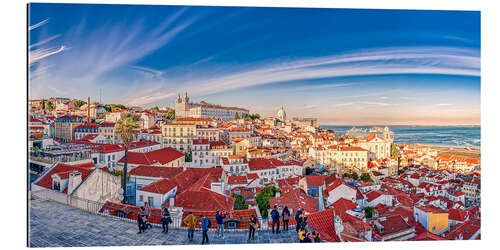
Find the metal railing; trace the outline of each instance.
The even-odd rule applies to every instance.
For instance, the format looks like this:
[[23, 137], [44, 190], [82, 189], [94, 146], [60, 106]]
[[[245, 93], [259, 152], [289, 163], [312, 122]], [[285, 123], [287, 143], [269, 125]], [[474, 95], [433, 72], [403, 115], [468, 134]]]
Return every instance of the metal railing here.
[[[140, 211], [138, 206], [107, 202], [103, 203], [72, 196], [68, 196], [67, 194], [52, 190], [45, 189], [30, 192], [31, 198], [35, 200], [47, 200], [70, 206], [94, 214], [133, 223], [137, 223], [137, 213]], [[183, 222], [185, 212], [193, 211], [193, 215], [197, 217], [197, 225], [195, 230], [201, 230], [201, 219], [198, 214], [205, 214], [209, 213], [213, 214], [213, 211], [207, 211], [184, 209], [180, 207], [168, 207], [170, 217], [172, 221], [169, 225], [169, 229], [176, 229], [187, 230], [187, 226]], [[250, 217], [233, 216], [229, 215], [224, 219], [225, 225], [224, 232], [244, 232], [248, 231], [249, 221]], [[162, 214], [157, 207], [152, 210], [147, 222], [148, 226], [161, 227], [161, 222]], [[271, 230], [270, 223], [267, 218], [261, 216], [257, 209], [257, 216], [258, 230]], [[206, 216], [212, 222], [209, 231], [215, 231], [217, 226], [215, 216]], [[236, 228], [228, 226], [231, 223], [236, 223]], [[239, 223], [245, 223], [243, 228]], [[290, 225], [289, 228], [294, 228], [294, 225]], [[235, 214], [239, 210], [233, 210]]]

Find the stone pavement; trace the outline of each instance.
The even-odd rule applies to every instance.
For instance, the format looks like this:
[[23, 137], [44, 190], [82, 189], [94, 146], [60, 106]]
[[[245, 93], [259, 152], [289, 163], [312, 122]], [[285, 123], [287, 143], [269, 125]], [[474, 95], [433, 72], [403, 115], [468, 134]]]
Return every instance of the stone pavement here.
[[[171, 229], [168, 234], [162, 233], [161, 227], [154, 227], [141, 234], [137, 234], [137, 224], [94, 214], [68, 206], [51, 201], [41, 200], [34, 200], [29, 203], [30, 207], [29, 222], [29, 247], [73, 247], [96, 246], [121, 246], [144, 245], [174, 245], [197, 244], [201, 243], [202, 236], [200, 231], [195, 231], [194, 242], [188, 242], [187, 237], [187, 230], [179, 229]], [[269, 231], [256, 230], [255, 239], [249, 243], [297, 243], [298, 239], [294, 229], [287, 232], [282, 232], [278, 235], [274, 235]], [[219, 239], [215, 237], [215, 232], [209, 231], [210, 244], [247, 244], [247, 231], [243, 232], [225, 232], [225, 239]]]

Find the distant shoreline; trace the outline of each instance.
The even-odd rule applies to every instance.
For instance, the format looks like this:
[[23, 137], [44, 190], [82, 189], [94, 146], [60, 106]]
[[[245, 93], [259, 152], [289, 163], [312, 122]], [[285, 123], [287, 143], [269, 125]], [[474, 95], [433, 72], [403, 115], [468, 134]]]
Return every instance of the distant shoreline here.
[[438, 155], [450, 154], [455, 155], [468, 157], [473, 158], [481, 159], [481, 153], [480, 146], [465, 146], [443, 145], [437, 145], [423, 144], [417, 143], [413, 145], [416, 145], [429, 146], [430, 148], [435, 150], [438, 151]]
[[320, 124], [319, 127], [386, 127], [384, 126], [391, 127], [479, 127], [482, 125], [379, 125], [381, 124], [377, 125], [324, 125]]

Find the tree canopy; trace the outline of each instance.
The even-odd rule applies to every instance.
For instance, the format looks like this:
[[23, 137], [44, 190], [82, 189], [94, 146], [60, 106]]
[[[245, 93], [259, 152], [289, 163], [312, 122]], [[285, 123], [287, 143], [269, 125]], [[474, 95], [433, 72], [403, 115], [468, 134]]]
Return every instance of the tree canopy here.
[[75, 106], [75, 107], [79, 108], [85, 104], [86, 104], [86, 102], [81, 100], [74, 100], [73, 103]]
[[274, 186], [268, 186], [264, 188], [257, 194], [255, 198], [257, 202], [260, 212], [262, 216], [267, 216], [268, 212], [269, 207], [270, 209], [269, 199], [274, 197], [276, 193], [277, 192], [281, 192], [279, 189]]
[[107, 112], [111, 112], [122, 109], [126, 109], [126, 106], [119, 104], [106, 104], [105, 106], [104, 104], [104, 108]]
[[135, 130], [136, 129], [140, 127], [137, 123], [138, 118], [134, 115], [129, 113], [127, 113], [117, 122], [116, 127], [116, 133], [120, 135], [124, 144], [125, 144], [126, 149], [132, 143]]
[[400, 155], [398, 150], [394, 144], [391, 144], [391, 157], [400, 157]]
[[347, 172], [349, 173], [345, 173], [344, 172], [343, 177], [351, 178], [357, 180], [359, 177], [357, 173], [353, 172]]
[[171, 120], [175, 119], [175, 110], [170, 108], [169, 107], [167, 111], [164, 115], [165, 119]]
[[372, 207], [365, 207], [364, 209], [366, 218], [372, 218], [374, 210], [374, 208]]
[[360, 177], [360, 180], [367, 182], [372, 182], [371, 175], [370, 177], [369, 173], [362, 173]]
[[248, 209], [248, 205], [245, 202], [245, 198], [241, 195], [237, 194], [233, 194], [232, 197], [235, 198], [234, 208], [233, 209], [235, 210]]

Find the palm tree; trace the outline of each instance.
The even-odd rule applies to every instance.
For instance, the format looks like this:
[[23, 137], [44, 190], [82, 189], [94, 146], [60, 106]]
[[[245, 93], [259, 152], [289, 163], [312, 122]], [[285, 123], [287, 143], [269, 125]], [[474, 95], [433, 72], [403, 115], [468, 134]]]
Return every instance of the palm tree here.
[[124, 160], [123, 175], [122, 186], [124, 193], [123, 203], [126, 203], [126, 193], [127, 171], [128, 149], [131, 144], [133, 140], [133, 136], [135, 132], [134, 130], [139, 127], [137, 123], [137, 117], [129, 113], [127, 113], [117, 122], [115, 127], [116, 133], [120, 135], [122, 139], [124, 145], [125, 155]]

